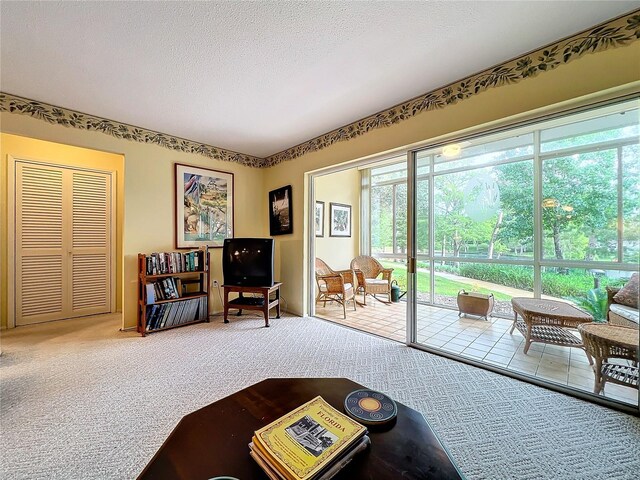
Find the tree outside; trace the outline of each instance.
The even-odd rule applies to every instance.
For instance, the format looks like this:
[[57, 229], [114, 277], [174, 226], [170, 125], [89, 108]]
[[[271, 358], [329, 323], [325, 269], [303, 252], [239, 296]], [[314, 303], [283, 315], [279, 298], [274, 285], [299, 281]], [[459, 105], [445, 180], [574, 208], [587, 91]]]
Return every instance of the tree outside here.
[[[618, 147], [588, 149], [590, 144], [638, 135], [637, 126], [607, 131], [600, 131], [543, 143], [541, 216], [543, 236], [543, 259], [560, 261], [573, 260], [589, 262], [617, 262], [620, 234], [623, 263], [637, 263], [640, 259], [640, 147], [637, 143]], [[475, 275], [505, 286], [517, 276], [515, 270], [525, 271], [531, 285], [520, 287], [532, 291], [531, 266], [487, 264], [482, 268], [470, 268], [467, 262], [476, 258], [519, 260], [533, 260], [534, 238], [534, 173], [531, 144], [487, 153], [492, 144], [486, 144], [483, 152], [477, 157], [441, 164], [439, 174], [434, 175], [434, 257], [455, 257], [462, 261], [436, 264], [436, 271], [457, 275]], [[371, 226], [373, 253], [397, 253], [400, 259], [406, 251], [406, 214], [407, 194], [405, 179], [397, 184], [372, 187]], [[543, 294], [561, 297], [585, 293], [593, 286], [593, 271], [558, 268], [543, 268]], [[417, 201], [417, 223], [418, 251], [427, 254], [429, 241], [428, 210], [429, 196], [427, 179], [418, 180]], [[487, 191], [496, 197], [498, 208], [482, 210], [478, 204], [469, 203], [469, 193], [480, 184], [479, 178], [495, 186], [496, 192]], [[473, 169], [440, 174], [447, 165], [457, 168], [465, 164], [478, 166]], [[617, 278], [604, 278], [603, 283], [620, 283]], [[580, 151], [568, 155], [567, 150], [579, 147]], [[484, 167], [483, 163], [510, 162]], [[549, 279], [565, 276], [566, 282]], [[623, 218], [622, 225], [618, 225], [619, 212]], [[617, 198], [620, 185], [623, 197]], [[626, 128], [634, 131], [620, 132]]]

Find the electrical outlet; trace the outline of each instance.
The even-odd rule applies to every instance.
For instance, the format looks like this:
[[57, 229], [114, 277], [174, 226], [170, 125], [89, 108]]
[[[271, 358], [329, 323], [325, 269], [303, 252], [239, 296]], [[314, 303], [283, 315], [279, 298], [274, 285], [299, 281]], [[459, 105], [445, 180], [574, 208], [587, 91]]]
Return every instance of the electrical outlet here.
[[218, 288], [219, 287], [219, 283], [218, 280], [213, 280], [212, 284], [214, 285], [212, 286]]

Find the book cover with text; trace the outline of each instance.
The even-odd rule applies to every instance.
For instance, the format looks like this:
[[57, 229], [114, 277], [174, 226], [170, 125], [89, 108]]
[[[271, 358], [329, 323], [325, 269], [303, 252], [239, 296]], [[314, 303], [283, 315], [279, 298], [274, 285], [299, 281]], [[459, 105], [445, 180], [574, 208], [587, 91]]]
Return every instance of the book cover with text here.
[[254, 445], [271, 464], [282, 469], [287, 478], [295, 480], [305, 480], [311, 478], [368, 432], [365, 427], [337, 410], [319, 396], [255, 432]]

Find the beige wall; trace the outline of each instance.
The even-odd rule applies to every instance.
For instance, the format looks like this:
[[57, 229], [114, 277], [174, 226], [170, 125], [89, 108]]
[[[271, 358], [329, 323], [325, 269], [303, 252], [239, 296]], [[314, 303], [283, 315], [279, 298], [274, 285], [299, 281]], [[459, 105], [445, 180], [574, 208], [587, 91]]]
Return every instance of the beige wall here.
[[[356, 168], [317, 177], [315, 181], [315, 200], [325, 201], [324, 237], [315, 237], [315, 251], [316, 257], [321, 258], [334, 270], [341, 270], [350, 268], [350, 260], [359, 255], [360, 221], [359, 211], [360, 207], [360, 192], [361, 188], [360, 173]], [[329, 236], [330, 202], [351, 205], [352, 209], [352, 232], [351, 237], [333, 237]]]
[[[307, 177], [310, 172], [412, 144], [431, 140], [457, 132], [477, 130], [572, 107], [579, 103], [592, 102], [605, 97], [603, 91], [610, 89], [607, 96], [640, 91], [640, 69], [637, 62], [640, 57], [640, 41], [630, 46], [591, 54], [519, 83], [494, 88], [439, 110], [428, 111], [392, 126], [376, 130], [351, 140], [337, 143], [320, 151], [307, 154], [300, 158], [271, 167], [266, 172], [265, 187], [271, 189], [283, 184], [292, 184], [294, 192], [294, 223], [300, 225], [308, 216], [308, 200]], [[294, 230], [294, 234], [285, 240], [276, 239], [276, 264], [280, 266], [283, 282], [283, 294], [287, 297], [289, 310], [301, 314], [307, 311], [308, 264], [306, 228]]]
[[[418, 142], [428, 141], [457, 132], [470, 131], [574, 106], [579, 102], [595, 101], [603, 96], [600, 92], [610, 89], [617, 89], [607, 95], [617, 95], [624, 91], [640, 92], [640, 75], [640, 41], [628, 46], [590, 54], [522, 82], [491, 89], [440, 110], [428, 111], [393, 126], [372, 131], [364, 135], [264, 170], [245, 167], [236, 164], [209, 160], [201, 156], [171, 151], [165, 148], [117, 139], [108, 135], [54, 125], [22, 115], [2, 113], [0, 118], [3, 132], [124, 155], [123, 294], [124, 326], [134, 326], [136, 321], [136, 253], [174, 249], [173, 191], [173, 164], [177, 162], [235, 173], [235, 236], [268, 236], [266, 195], [268, 191], [291, 183], [293, 190], [294, 234], [276, 237], [276, 277], [284, 283], [282, 290], [289, 311], [300, 314], [306, 311], [307, 266], [308, 206], [307, 176], [309, 172], [358, 159]], [[213, 278], [221, 281], [220, 250], [213, 250]], [[212, 294], [214, 311], [220, 308], [217, 294]], [[2, 247], [3, 266], [6, 260], [6, 242]], [[2, 229], [6, 231], [6, 215], [2, 219]], [[6, 288], [6, 277], [2, 277], [3, 293]], [[6, 192], [6, 177], [1, 183]], [[6, 204], [6, 193], [1, 200]]]
[[[123, 202], [122, 223], [122, 281], [121, 290], [124, 328], [136, 326], [137, 282], [137, 253], [160, 251], [174, 250], [174, 162], [215, 169], [233, 173], [235, 189], [235, 236], [264, 236], [268, 235], [267, 216], [263, 170], [242, 166], [236, 163], [216, 161], [198, 155], [172, 151], [165, 148], [119, 139], [97, 132], [92, 132], [50, 124], [27, 116], [2, 113], [0, 119], [3, 133], [16, 134], [38, 139], [108, 152], [114, 152], [124, 157], [124, 171], [122, 177]], [[6, 233], [6, 202], [7, 180], [5, 174], [1, 177], [3, 213], [0, 219], [3, 239], [1, 253], [2, 267], [1, 274], [3, 309], [2, 325], [6, 325], [6, 262], [7, 256]], [[222, 282], [221, 249], [211, 249], [212, 278]], [[214, 313], [221, 310], [219, 297], [215, 291], [210, 296]], [[6, 171], [7, 158], [3, 141], [2, 155], [3, 171]]]

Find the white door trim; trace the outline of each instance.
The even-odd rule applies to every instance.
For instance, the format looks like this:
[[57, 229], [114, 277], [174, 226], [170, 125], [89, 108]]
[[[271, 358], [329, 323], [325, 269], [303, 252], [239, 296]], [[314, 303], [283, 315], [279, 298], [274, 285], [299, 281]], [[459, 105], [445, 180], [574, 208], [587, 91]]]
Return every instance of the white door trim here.
[[15, 242], [15, 226], [16, 204], [15, 200], [16, 182], [16, 175], [15, 175], [17, 159], [11, 155], [8, 155], [8, 161], [7, 182], [8, 188], [7, 199], [8, 203], [7, 208], [7, 276], [7, 328], [15, 328], [16, 324], [15, 317], [15, 253], [16, 249]]

